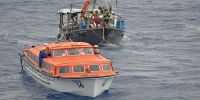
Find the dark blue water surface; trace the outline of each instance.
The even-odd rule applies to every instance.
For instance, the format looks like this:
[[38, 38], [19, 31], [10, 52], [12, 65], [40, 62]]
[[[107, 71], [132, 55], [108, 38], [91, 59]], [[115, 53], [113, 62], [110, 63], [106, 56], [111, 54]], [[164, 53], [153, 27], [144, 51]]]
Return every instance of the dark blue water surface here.
[[[121, 45], [117, 46], [110, 45], [102, 47], [101, 52], [103, 56], [112, 60], [115, 67], [119, 72], [119, 76], [114, 80], [109, 91], [95, 98], [84, 97], [58, 92], [44, 87], [25, 74], [20, 74], [21, 69], [17, 53], [26, 45], [42, 43], [51, 41], [55, 41], [56, 35], [58, 32], [58, 27], [59, 17], [56, 13], [59, 9], [71, 7], [68, 0], [0, 0], [0, 99], [4, 100], [80, 100], [84, 99], [107, 100], [200, 100], [200, 0], [119, 0], [118, 4], [119, 8], [119, 12], [123, 15], [126, 20], [126, 32]], [[73, 6], [80, 6], [80, 3]]]

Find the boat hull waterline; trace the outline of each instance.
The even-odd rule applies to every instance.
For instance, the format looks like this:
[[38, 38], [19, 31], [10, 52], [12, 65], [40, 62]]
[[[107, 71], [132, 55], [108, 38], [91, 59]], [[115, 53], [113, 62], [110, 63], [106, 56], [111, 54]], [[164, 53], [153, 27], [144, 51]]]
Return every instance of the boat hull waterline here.
[[78, 30], [70, 33], [66, 32], [68, 33], [61, 33], [63, 34], [62, 37], [60, 36], [61, 34], [58, 35], [58, 39], [59, 40], [63, 41], [64, 40], [72, 41], [77, 42], [81, 41], [82, 42], [86, 42], [91, 44], [92, 45], [98, 45], [102, 43], [117, 44], [118, 46], [122, 40], [124, 35], [124, 31], [122, 30], [117, 29], [113, 28], [106, 29], [102, 28], [95, 28], [97, 29], [92, 29]]
[[48, 88], [50, 88], [60, 92], [64, 92], [73, 94], [83, 96], [95, 97], [99, 95], [105, 91], [108, 90], [111, 84], [114, 77], [114, 76], [105, 77], [93, 78], [84, 78], [74, 79], [76, 78], [69, 79], [54, 77], [52, 77], [48, 75], [43, 74], [43, 73], [36, 69], [30, 64], [22, 58], [22, 66], [25, 71], [38, 82]]

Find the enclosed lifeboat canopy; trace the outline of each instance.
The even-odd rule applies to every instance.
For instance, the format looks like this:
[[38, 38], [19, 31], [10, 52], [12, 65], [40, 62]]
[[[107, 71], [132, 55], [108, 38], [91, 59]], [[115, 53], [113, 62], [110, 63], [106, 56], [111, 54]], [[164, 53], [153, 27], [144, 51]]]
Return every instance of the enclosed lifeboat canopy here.
[[36, 68], [40, 69], [38, 66], [38, 61], [39, 53], [42, 49], [46, 48], [50, 54], [50, 56], [46, 58], [43, 59], [42, 65], [41, 69], [46, 73], [51, 75], [55, 77], [68, 78], [75, 78], [94, 77], [100, 77], [115, 76], [115, 71], [113, 68], [111, 61], [103, 57], [99, 54], [95, 54], [94, 52], [94, 48], [90, 44], [82, 42], [57, 42], [59, 43], [53, 42], [55, 43], [49, 43], [45, 45], [41, 45], [26, 49], [27, 59], [28, 59], [32, 62], [31, 63], [35, 64]]

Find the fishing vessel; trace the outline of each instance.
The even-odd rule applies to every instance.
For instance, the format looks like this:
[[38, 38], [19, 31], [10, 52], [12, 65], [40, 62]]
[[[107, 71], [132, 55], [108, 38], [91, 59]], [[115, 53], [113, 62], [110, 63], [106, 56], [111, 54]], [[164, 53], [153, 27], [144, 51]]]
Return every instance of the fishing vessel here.
[[[71, 7], [72, 8], [58, 10], [58, 13], [60, 17], [59, 29], [59, 33], [56, 38], [60, 41], [64, 41], [66, 40], [71, 41], [82, 42], [86, 42], [92, 45], [99, 45], [103, 43], [119, 44], [122, 39], [124, 35], [125, 23], [125, 21], [122, 16], [118, 13], [117, 6], [117, 0], [113, 3], [112, 0], [85, 0], [85, 2], [82, 7], [78, 8], [79, 7], [74, 8], [72, 5], [74, 4], [72, 2]], [[111, 6], [115, 4], [115, 7]]]
[[[108, 90], [114, 77], [116, 76], [116, 72], [113, 67], [111, 61], [103, 57], [99, 54], [98, 49], [94, 47], [87, 43], [81, 42], [55, 42], [51, 43], [29, 47], [24, 48], [21, 54], [20, 55], [20, 59], [23, 70], [24, 70], [38, 82], [45, 86], [46, 87], [53, 89], [57, 91], [70, 93], [72, 94], [84, 96], [95, 97], [99, 95], [105, 91]], [[41, 65], [39, 60], [42, 50], [48, 55], [42, 59]]]

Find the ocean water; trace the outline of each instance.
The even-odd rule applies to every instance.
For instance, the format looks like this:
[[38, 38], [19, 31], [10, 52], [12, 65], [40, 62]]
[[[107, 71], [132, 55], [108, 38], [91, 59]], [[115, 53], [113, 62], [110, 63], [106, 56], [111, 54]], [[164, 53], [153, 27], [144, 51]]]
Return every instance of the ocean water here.
[[[101, 48], [101, 54], [112, 61], [115, 68], [119, 71], [119, 75], [114, 80], [109, 91], [95, 98], [90, 98], [59, 92], [46, 88], [38, 83], [26, 74], [22, 74], [19, 59], [17, 53], [26, 45], [42, 43], [51, 41], [55, 41], [56, 36], [58, 32], [58, 27], [59, 17], [56, 13], [59, 9], [71, 7], [68, 0], [0, 0], [0, 100], [87, 100], [91, 99], [98, 100], [200, 100], [200, 12], [200, 0], [118, 0], [119, 13], [126, 19], [126, 30], [124, 38], [120, 45], [106, 45]], [[74, 4], [74, 6], [80, 6], [80, 4]]]

